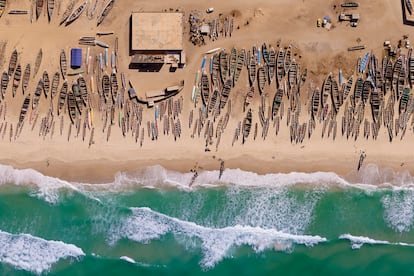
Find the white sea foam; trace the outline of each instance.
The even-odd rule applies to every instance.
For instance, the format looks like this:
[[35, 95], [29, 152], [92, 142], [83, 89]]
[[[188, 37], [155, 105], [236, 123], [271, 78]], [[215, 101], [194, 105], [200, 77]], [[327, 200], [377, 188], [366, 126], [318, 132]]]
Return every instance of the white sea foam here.
[[33, 194], [38, 197], [41, 198], [50, 203], [55, 203], [59, 200], [58, 191], [61, 189], [78, 190], [74, 185], [66, 181], [57, 178], [46, 176], [35, 170], [31, 169], [14, 169], [13, 167], [4, 165], [0, 165], [0, 185], [4, 185], [11, 184], [19, 186], [34, 187], [37, 189]]
[[344, 234], [340, 235], [339, 239], [346, 239], [350, 241], [352, 249], [360, 249], [364, 244], [379, 245], [392, 245], [405, 246], [414, 247], [414, 244], [405, 243], [401, 242], [392, 242], [381, 240], [376, 240], [368, 237], [360, 236], [354, 236], [350, 234]]
[[392, 194], [386, 195], [381, 199], [384, 209], [384, 218], [388, 225], [396, 231], [401, 232], [408, 232], [411, 230], [414, 223], [414, 191], [410, 190], [400, 191], [394, 191]]
[[[277, 189], [268, 188], [252, 189], [247, 193], [245, 189], [234, 187], [226, 190], [226, 198], [223, 209], [227, 210], [221, 216], [226, 216], [221, 220], [225, 223], [217, 224], [217, 218], [213, 219], [215, 225], [241, 225], [256, 226], [264, 228], [272, 228], [284, 232], [296, 234], [301, 234], [305, 232], [312, 220], [314, 208], [324, 192], [316, 189], [305, 191], [301, 194], [296, 193], [292, 193], [287, 189], [283, 188]], [[210, 225], [207, 220], [205, 225]]]
[[0, 262], [7, 263], [17, 268], [29, 271], [38, 274], [49, 271], [52, 265], [62, 259], [70, 257], [78, 258], [86, 254], [79, 248], [74, 245], [65, 243], [60, 241], [50, 241], [35, 237], [29, 234], [12, 234], [0, 231]]
[[407, 171], [394, 173], [391, 169], [381, 168], [373, 164], [367, 164], [358, 172], [351, 173], [344, 177], [331, 172], [300, 173], [302, 172], [259, 174], [238, 169], [226, 169], [221, 179], [218, 179], [219, 171], [200, 171], [192, 186], [190, 186], [193, 173], [184, 173], [168, 170], [158, 165], [144, 168], [133, 172], [120, 172], [115, 175], [113, 183], [94, 184], [71, 182], [52, 177], [46, 176], [33, 169], [18, 169], [5, 165], [0, 165], [0, 185], [9, 184], [21, 186], [36, 187], [34, 195], [51, 203], [56, 203], [59, 199], [58, 191], [63, 189], [81, 192], [96, 200], [90, 192], [116, 192], [129, 191], [141, 188], [179, 189], [185, 191], [189, 191], [199, 188], [211, 188], [224, 186], [233, 187], [269, 188], [274, 189], [295, 186], [320, 189], [339, 188], [343, 189], [356, 188], [368, 193], [379, 190], [414, 190], [414, 178]]
[[84, 183], [80, 183], [75, 186], [85, 190], [117, 192], [139, 188], [158, 188], [167, 189], [174, 188], [186, 191], [201, 187], [206, 188], [211, 188], [223, 186], [254, 187], [278, 188], [283, 187], [297, 186], [327, 188], [355, 188], [370, 192], [380, 189], [414, 189], [414, 178], [407, 171], [399, 172], [395, 172], [386, 168], [381, 168], [373, 164], [367, 164], [358, 172], [354, 172], [342, 177], [332, 172], [322, 172], [304, 173], [300, 172], [282, 173], [272, 173], [260, 175], [256, 173], [237, 169], [226, 169], [221, 179], [218, 179], [219, 174], [219, 170], [207, 171], [199, 171], [197, 177], [192, 184], [192, 179], [194, 174], [190, 172], [184, 173], [168, 170], [159, 165], [148, 167], [132, 172], [120, 172], [115, 175], [114, 182], [98, 185], [93, 185]]
[[259, 174], [238, 169], [225, 169], [222, 179], [218, 180], [219, 170], [207, 171], [200, 171], [192, 186], [190, 186], [193, 173], [184, 173], [168, 170], [158, 165], [143, 168], [133, 172], [118, 172], [114, 177], [114, 182], [108, 183], [94, 184], [71, 182], [52, 177], [46, 176], [33, 169], [18, 169], [5, 165], [0, 165], [0, 184], [12, 184], [39, 188], [36, 194], [49, 202], [56, 202], [58, 198], [57, 191], [61, 189], [88, 191], [100, 191], [115, 192], [133, 190], [137, 188], [174, 188], [189, 191], [198, 187], [209, 188], [223, 186], [254, 187], [261, 187], [276, 188], [294, 186], [316, 186], [322, 188], [336, 187], [345, 188], [352, 187], [367, 191], [373, 191], [379, 189], [414, 189], [414, 178], [407, 171], [395, 172], [386, 168], [381, 168], [373, 164], [367, 164], [358, 172], [354, 172], [342, 177], [332, 172], [324, 172], [304, 173], [300, 172]]
[[118, 239], [125, 238], [142, 243], [147, 243], [152, 240], [161, 238], [165, 234], [170, 233], [177, 237], [178, 241], [186, 243], [185, 246], [190, 247], [194, 246], [194, 238], [200, 239], [203, 256], [200, 265], [205, 268], [211, 268], [229, 254], [229, 250], [234, 247], [244, 245], [249, 245], [257, 252], [272, 248], [285, 250], [289, 248], [294, 244], [300, 244], [308, 246], [312, 246], [327, 240], [325, 238], [317, 236], [297, 235], [286, 233], [272, 229], [238, 225], [221, 228], [213, 228], [202, 226], [192, 222], [185, 221], [156, 212], [148, 208], [131, 208], [132, 214], [117, 228], [112, 230], [111, 240], [115, 243]]
[[125, 261], [131, 263], [135, 264], [136, 263], [135, 260], [127, 256], [121, 256], [120, 259]]

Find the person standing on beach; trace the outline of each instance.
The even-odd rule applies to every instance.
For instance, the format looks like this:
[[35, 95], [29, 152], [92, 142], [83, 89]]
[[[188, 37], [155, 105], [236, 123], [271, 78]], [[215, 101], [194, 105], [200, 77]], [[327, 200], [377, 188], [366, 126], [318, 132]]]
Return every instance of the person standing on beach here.
[[357, 171], [359, 171], [362, 166], [364, 160], [366, 156], [365, 150], [364, 152], [363, 150], [360, 156], [358, 164]]

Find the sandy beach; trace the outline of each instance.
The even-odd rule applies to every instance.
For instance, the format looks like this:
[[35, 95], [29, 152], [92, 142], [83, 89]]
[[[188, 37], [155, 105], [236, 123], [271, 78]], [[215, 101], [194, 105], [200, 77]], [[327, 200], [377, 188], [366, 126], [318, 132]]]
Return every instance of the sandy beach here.
[[[6, 96], [1, 105], [7, 104], [7, 113], [0, 116], [2, 125], [8, 122], [6, 135], [0, 132], [0, 163], [18, 168], [33, 168], [47, 175], [73, 181], [87, 181], [93, 183], [110, 182], [116, 173], [122, 171], [133, 171], [144, 167], [158, 164], [168, 169], [187, 172], [197, 163], [202, 170], [219, 170], [221, 160], [225, 160], [225, 168], [238, 168], [259, 173], [303, 171], [303, 172], [330, 171], [345, 175], [355, 172], [361, 153], [367, 153], [363, 164], [371, 163], [398, 171], [408, 171], [414, 174], [414, 157], [410, 151], [413, 145], [413, 130], [410, 118], [404, 138], [400, 139], [401, 132], [390, 142], [388, 130], [382, 125], [376, 139], [363, 137], [364, 121], [357, 139], [341, 135], [341, 118], [345, 110], [345, 103], [341, 106], [335, 119], [338, 126], [336, 138], [321, 135], [323, 126], [318, 119], [310, 139], [307, 134], [301, 143], [291, 142], [289, 128], [287, 124], [287, 112], [290, 101], [284, 96], [284, 113], [280, 120], [280, 130], [276, 136], [272, 120], [264, 140], [258, 114], [261, 101], [257, 87], [253, 101], [249, 106], [253, 112], [252, 131], [243, 145], [240, 138], [232, 145], [236, 128], [246, 115], [243, 111], [244, 98], [249, 88], [248, 73], [244, 66], [239, 80], [230, 93], [231, 109], [228, 124], [222, 132], [220, 143], [216, 150], [216, 137], [206, 152], [206, 141], [203, 128], [200, 136], [191, 137], [201, 104], [201, 99], [195, 108], [191, 98], [195, 76], [200, 67], [205, 52], [216, 47], [224, 48], [229, 52], [232, 48], [249, 50], [255, 45], [260, 48], [263, 42], [278, 49], [277, 45], [284, 48], [291, 45], [294, 59], [309, 72], [300, 92], [301, 110], [299, 120], [301, 124], [310, 121], [309, 100], [315, 88], [321, 88], [324, 80], [331, 71], [336, 79], [340, 68], [346, 80], [357, 69], [357, 59], [372, 51], [378, 58], [380, 63], [385, 52], [383, 44], [386, 39], [394, 45], [414, 28], [403, 24], [401, 2], [384, 0], [360, 4], [357, 10], [361, 17], [358, 27], [352, 29], [347, 22], [338, 22], [338, 17], [341, 12], [340, 1], [307, 0], [299, 1], [237, 1], [237, 4], [218, 1], [171, 1], [164, 3], [153, 1], [117, 1], [114, 7], [101, 25], [96, 28], [96, 19], [90, 20], [84, 15], [67, 27], [58, 25], [68, 1], [63, 0], [49, 23], [44, 13], [31, 23], [29, 15], [9, 15], [6, 11], [0, 19], [0, 42], [8, 42], [1, 69], [7, 70], [12, 50], [17, 49], [22, 69], [29, 62], [33, 67], [39, 48], [43, 51], [42, 63], [36, 76], [31, 76], [27, 91], [33, 95], [39, 79], [46, 70], [51, 78], [55, 72], [59, 72], [59, 52], [64, 48], [68, 57], [70, 48], [79, 46], [86, 52], [87, 47], [78, 45], [80, 36], [95, 36], [96, 32], [114, 31], [114, 35], [103, 36], [99, 38], [113, 50], [116, 36], [119, 41], [118, 83], [121, 71], [133, 85], [140, 98], [148, 91], [161, 89], [185, 80], [184, 88], [173, 100], [182, 102], [182, 110], [178, 117], [181, 123], [181, 136], [175, 140], [172, 134], [164, 135], [162, 131], [163, 122], [158, 120], [159, 136], [153, 140], [147, 135], [147, 121], [154, 121], [154, 109], [143, 105], [142, 124], [137, 129], [145, 131], [142, 146], [130, 131], [123, 135], [118, 120], [118, 109], [109, 139], [103, 113], [98, 109], [99, 97], [96, 87], [90, 87], [90, 75], [85, 75], [94, 108], [94, 143], [89, 145], [91, 129], [87, 128], [84, 140], [81, 131], [77, 134], [74, 127], [68, 137], [69, 120], [68, 113], [64, 113], [63, 133], [59, 132], [60, 117], [56, 115], [54, 133], [39, 135], [40, 120], [47, 115], [51, 101], [41, 96], [38, 121], [34, 128], [29, 123], [30, 109], [20, 135], [15, 139], [9, 139], [9, 129], [11, 124], [16, 128], [24, 97], [19, 86], [15, 98], [11, 94], [12, 78], [8, 86]], [[141, 72], [129, 69], [129, 18], [133, 11], [162, 11], [168, 9], [184, 11], [184, 48], [187, 58], [186, 67], [170, 74], [167, 64], [159, 73]], [[221, 36], [215, 41], [206, 40], [206, 45], [196, 47], [190, 42], [188, 16], [195, 11], [208, 18], [234, 15], [234, 31], [230, 37]], [[267, 94], [266, 107], [271, 107], [276, 88], [276, 80], [265, 86], [263, 95]], [[331, 18], [333, 27], [329, 30], [315, 26], [318, 19], [326, 15]], [[31, 10], [29, 1], [22, 3], [15, 1], [8, 4], [7, 9]], [[347, 47], [365, 45], [365, 51], [348, 52]], [[90, 49], [90, 55], [94, 57], [104, 50], [96, 45]], [[253, 127], [258, 122], [259, 128], [257, 138], [253, 140]], [[210, 6], [215, 8], [213, 13], [206, 15], [205, 10]], [[193, 109], [194, 118], [189, 128], [189, 115]], [[68, 85], [75, 81], [76, 77], [68, 77]], [[364, 113], [371, 123], [369, 108]], [[224, 116], [224, 111], [214, 123], [214, 131], [220, 117]], [[398, 104], [395, 104], [395, 119], [398, 115]], [[407, 49], [402, 49], [402, 54], [407, 55]], [[110, 75], [111, 67], [104, 70]], [[56, 108], [57, 100], [56, 96], [53, 104]], [[59, 88], [63, 82], [61, 78]]]

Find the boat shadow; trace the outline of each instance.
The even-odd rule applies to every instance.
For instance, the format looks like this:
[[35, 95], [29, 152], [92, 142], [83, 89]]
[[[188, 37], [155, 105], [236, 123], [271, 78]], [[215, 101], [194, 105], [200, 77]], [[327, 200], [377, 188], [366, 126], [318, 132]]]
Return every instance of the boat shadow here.
[[405, 4], [405, 0], [401, 0], [402, 16], [404, 26], [405, 25], [414, 26], [414, 21], [412, 20], [407, 19], [407, 10]]

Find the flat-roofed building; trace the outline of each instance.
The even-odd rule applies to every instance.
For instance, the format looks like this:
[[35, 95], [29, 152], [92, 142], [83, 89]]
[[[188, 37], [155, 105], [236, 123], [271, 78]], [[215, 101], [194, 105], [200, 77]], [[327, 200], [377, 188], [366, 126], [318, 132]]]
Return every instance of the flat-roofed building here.
[[137, 12], [131, 14], [130, 27], [130, 54], [132, 57], [130, 67], [134, 68], [145, 69], [141, 71], [157, 71], [161, 68], [163, 64], [171, 64], [171, 68], [183, 67], [185, 64], [185, 55], [183, 55], [183, 13], [179, 12]]

